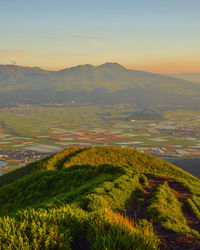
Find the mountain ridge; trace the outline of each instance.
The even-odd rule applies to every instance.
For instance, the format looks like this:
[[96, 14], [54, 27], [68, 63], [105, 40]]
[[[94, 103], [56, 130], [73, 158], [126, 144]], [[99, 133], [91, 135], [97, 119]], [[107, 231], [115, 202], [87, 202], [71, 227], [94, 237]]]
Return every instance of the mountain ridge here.
[[58, 71], [49, 71], [43, 70], [37, 67], [30, 68], [12, 65], [8, 65], [0, 66], [0, 106], [9, 106], [23, 104], [46, 104], [55, 103], [68, 104], [75, 100], [77, 105], [98, 105], [129, 104], [134, 107], [142, 109], [151, 106], [161, 105], [168, 106], [173, 106], [192, 109], [200, 108], [200, 85], [196, 83], [175, 78], [164, 75], [135, 70], [130, 70], [125, 68], [119, 64], [115, 63], [106, 63], [98, 66], [88, 65], [82, 65]]
[[90, 68], [97, 69], [109, 69], [122, 70], [135, 73], [137, 72], [140, 73], [144, 73], [146, 74], [160, 76], [168, 78], [178, 78], [175, 76], [191, 74], [196, 74], [196, 75], [200, 74], [200, 73], [193, 73], [173, 74], [165, 74], [153, 72], [142, 70], [128, 69], [120, 64], [115, 62], [105, 62], [105, 63], [98, 65], [86, 64], [82, 64], [65, 68], [58, 70], [51, 70], [43, 69], [42, 67], [34, 66], [33, 67], [31, 66], [15, 65], [11, 64], [0, 64], [0, 70], [5, 70], [6, 68], [22, 70], [36, 71], [52, 73], [59, 73], [65, 71], [71, 71], [81, 69], [86, 69]]

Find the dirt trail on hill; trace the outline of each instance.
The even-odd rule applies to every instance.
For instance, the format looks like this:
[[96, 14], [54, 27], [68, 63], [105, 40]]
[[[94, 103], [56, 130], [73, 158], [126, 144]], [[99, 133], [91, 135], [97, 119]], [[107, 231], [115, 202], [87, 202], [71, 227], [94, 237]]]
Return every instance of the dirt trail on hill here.
[[[200, 226], [197, 219], [196, 215], [192, 212], [187, 204], [186, 200], [191, 196], [190, 192], [180, 184], [174, 181], [173, 179], [162, 176], [149, 175], [146, 176], [148, 180], [149, 186], [147, 187], [141, 184], [143, 188], [144, 192], [144, 200], [141, 204], [136, 198], [131, 204], [127, 210], [125, 215], [132, 218], [136, 221], [139, 219], [147, 218], [146, 217], [145, 213], [150, 204], [151, 198], [153, 197], [154, 193], [159, 185], [167, 182], [169, 186], [173, 191], [176, 197], [182, 205], [182, 211], [189, 227], [199, 232], [200, 234]], [[200, 249], [200, 241], [195, 239], [191, 237], [180, 235], [175, 232], [171, 230], [165, 229], [161, 224], [153, 223], [154, 230], [157, 232], [162, 242], [161, 249], [175, 249], [179, 250], [182, 249], [195, 250]]]
[[182, 203], [182, 211], [187, 221], [188, 226], [193, 229], [199, 232], [200, 234], [200, 226], [198, 222], [198, 218], [196, 216], [191, 210], [188, 205], [186, 201], [191, 195], [186, 189], [179, 184], [173, 181], [169, 182], [168, 183], [169, 187], [174, 190], [174, 194], [179, 201], [180, 202]]

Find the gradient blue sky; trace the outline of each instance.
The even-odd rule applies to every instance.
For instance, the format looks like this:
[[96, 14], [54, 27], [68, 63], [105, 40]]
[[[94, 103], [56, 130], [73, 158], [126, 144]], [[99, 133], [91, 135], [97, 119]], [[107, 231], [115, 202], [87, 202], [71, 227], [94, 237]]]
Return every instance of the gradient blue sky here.
[[8, 64], [15, 62], [20, 65], [33, 66], [39, 66], [44, 68], [55, 69], [68, 67], [79, 64], [84, 64], [88, 63], [96, 65], [106, 62], [117, 62], [122, 64], [128, 68], [132, 68], [163, 73], [196, 72], [200, 72], [200, 0], [101, 0], [39, 0], [0, 0], [0, 64]]

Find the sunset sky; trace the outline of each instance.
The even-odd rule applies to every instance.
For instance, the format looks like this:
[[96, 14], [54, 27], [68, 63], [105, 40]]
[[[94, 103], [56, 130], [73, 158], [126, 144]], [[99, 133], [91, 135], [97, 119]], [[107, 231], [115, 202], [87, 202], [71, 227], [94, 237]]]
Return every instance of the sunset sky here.
[[92, 64], [96, 65], [108, 62], [117, 62], [128, 68], [164, 73], [200, 72], [200, 0], [72, 0], [0, 0], [0, 64], [11, 64], [14, 62], [19, 65], [30, 66], [38, 66], [43, 68], [55, 70], [81, 64]]

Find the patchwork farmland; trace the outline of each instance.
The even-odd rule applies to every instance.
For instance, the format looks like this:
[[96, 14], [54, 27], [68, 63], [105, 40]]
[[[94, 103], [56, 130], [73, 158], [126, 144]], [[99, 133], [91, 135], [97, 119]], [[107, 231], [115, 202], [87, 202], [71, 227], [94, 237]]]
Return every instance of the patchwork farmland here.
[[0, 166], [1, 174], [26, 164], [31, 161], [37, 160], [45, 156], [69, 147], [78, 146], [82, 147], [99, 145], [104, 146], [108, 145], [132, 148], [161, 157], [172, 157], [176, 158], [187, 157], [200, 157], [200, 112], [176, 111], [176, 116], [174, 111], [169, 111], [164, 114], [164, 120], [127, 120], [127, 113], [134, 111], [126, 106], [118, 106], [114, 108], [108, 107], [68, 107], [64, 106], [60, 107], [47, 107], [29, 106], [21, 106], [13, 108], [0, 109]]

